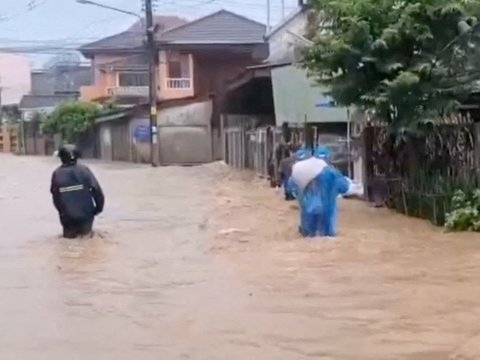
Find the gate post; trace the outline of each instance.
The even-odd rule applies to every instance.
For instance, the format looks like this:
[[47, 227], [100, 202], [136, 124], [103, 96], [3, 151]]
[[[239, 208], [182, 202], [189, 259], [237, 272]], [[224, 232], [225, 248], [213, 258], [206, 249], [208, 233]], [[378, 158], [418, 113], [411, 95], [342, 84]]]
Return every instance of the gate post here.
[[227, 155], [226, 147], [226, 143], [225, 124], [225, 119], [226, 115], [224, 114], [223, 113], [220, 117], [220, 135], [221, 139], [222, 157], [223, 161], [227, 162], [227, 158], [226, 153]]
[[363, 142], [363, 149], [362, 153], [364, 160], [363, 160], [365, 183], [364, 181], [365, 196], [367, 201], [372, 202], [374, 193], [373, 185], [374, 171], [373, 146], [374, 136], [374, 128], [369, 123], [364, 129], [362, 134]]
[[474, 126], [474, 134], [475, 148], [474, 146], [475, 152], [474, 154], [475, 158], [475, 167], [477, 171], [477, 174], [479, 174], [480, 168], [480, 123], [475, 123]]

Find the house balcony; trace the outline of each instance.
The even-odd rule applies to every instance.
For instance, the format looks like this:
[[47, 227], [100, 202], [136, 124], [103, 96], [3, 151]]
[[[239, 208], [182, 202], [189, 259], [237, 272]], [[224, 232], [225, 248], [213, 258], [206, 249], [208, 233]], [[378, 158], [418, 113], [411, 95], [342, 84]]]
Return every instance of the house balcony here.
[[167, 78], [166, 81], [166, 88], [169, 89], [188, 90], [192, 89], [192, 79], [188, 78]]
[[120, 97], [148, 97], [149, 95], [149, 87], [147, 86], [119, 86], [115, 87], [112, 87], [108, 88], [108, 94], [109, 96]]
[[166, 78], [164, 81], [163, 86], [160, 91], [161, 93], [161, 98], [166, 99], [178, 99], [190, 97], [194, 96], [193, 78]]

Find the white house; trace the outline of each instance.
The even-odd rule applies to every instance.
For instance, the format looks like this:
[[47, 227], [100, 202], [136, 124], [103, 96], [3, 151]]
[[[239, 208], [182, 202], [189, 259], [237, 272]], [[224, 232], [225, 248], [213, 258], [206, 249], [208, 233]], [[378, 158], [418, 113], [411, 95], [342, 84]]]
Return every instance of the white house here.
[[307, 71], [301, 67], [302, 51], [310, 42], [305, 38], [306, 28], [310, 10], [303, 0], [299, 0], [298, 8], [282, 22], [275, 27], [267, 34], [266, 38], [269, 44], [269, 56], [265, 61], [264, 66], [270, 69], [275, 112], [276, 125], [279, 126], [285, 122], [290, 123], [308, 123], [318, 127], [318, 138], [320, 143], [330, 147], [340, 163], [350, 163], [348, 173], [361, 182], [361, 161], [356, 157], [351, 144], [352, 134], [357, 129], [351, 125], [351, 118], [349, 110], [344, 107], [337, 107], [334, 100], [324, 95], [325, 90], [307, 76]]
[[348, 113], [346, 108], [337, 108], [331, 99], [323, 95], [323, 89], [315, 84], [313, 80], [307, 77], [307, 72], [300, 67], [302, 49], [308, 44], [308, 40], [304, 38], [308, 14], [308, 6], [303, 4], [303, 0], [299, 0], [299, 8], [272, 30], [266, 37], [269, 44], [269, 56], [265, 61], [271, 68], [271, 74], [276, 120], [278, 126], [284, 122], [293, 123], [331, 123], [346, 124], [348, 120]]

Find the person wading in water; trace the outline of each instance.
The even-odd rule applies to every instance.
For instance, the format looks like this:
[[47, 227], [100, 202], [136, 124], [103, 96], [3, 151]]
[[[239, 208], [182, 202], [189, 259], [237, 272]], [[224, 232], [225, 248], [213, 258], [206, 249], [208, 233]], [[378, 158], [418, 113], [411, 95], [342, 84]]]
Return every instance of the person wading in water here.
[[81, 155], [74, 145], [63, 145], [58, 152], [58, 156], [63, 164], [53, 172], [51, 183], [51, 192], [53, 199], [53, 203], [59, 214], [61, 224], [63, 228], [63, 237], [70, 239], [90, 235], [92, 234], [92, 229], [95, 216], [99, 214], [103, 211], [105, 201], [103, 191], [97, 180], [89, 168], [76, 162]]
[[291, 147], [285, 150], [284, 158], [280, 161], [278, 169], [277, 180], [277, 187], [280, 188], [283, 186], [284, 190], [285, 200], [290, 201], [295, 200], [294, 190], [289, 185], [289, 180], [291, 176], [292, 172], [292, 168], [296, 161], [295, 152], [298, 150]]

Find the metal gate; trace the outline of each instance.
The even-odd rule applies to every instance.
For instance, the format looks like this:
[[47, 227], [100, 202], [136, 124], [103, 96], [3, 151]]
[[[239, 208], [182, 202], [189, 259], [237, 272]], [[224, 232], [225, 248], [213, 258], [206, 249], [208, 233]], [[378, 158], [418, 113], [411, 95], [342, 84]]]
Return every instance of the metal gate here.
[[240, 127], [232, 127], [224, 130], [224, 159], [229, 165], [237, 169], [249, 169], [254, 171], [260, 175], [265, 176], [269, 176], [269, 164], [274, 165], [274, 153], [277, 143], [280, 139], [280, 131], [272, 127], [260, 128], [253, 130], [245, 130]]
[[112, 121], [111, 127], [112, 149], [112, 160], [115, 161], [125, 161], [125, 162], [130, 160], [130, 151], [129, 130], [127, 122], [123, 123], [113, 123]]

